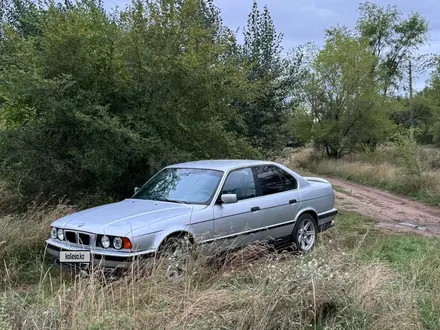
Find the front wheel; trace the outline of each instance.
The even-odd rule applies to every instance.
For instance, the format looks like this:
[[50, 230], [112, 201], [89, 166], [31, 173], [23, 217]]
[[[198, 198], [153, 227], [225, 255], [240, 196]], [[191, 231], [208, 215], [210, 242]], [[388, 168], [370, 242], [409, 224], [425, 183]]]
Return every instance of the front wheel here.
[[173, 281], [180, 281], [187, 272], [192, 262], [191, 243], [187, 236], [175, 236], [167, 239], [160, 253], [160, 259], [164, 268], [166, 278]]
[[316, 224], [314, 218], [309, 214], [302, 214], [298, 219], [295, 224], [291, 239], [295, 245], [297, 250], [301, 252], [307, 252], [311, 251], [314, 247], [316, 242], [317, 230]]

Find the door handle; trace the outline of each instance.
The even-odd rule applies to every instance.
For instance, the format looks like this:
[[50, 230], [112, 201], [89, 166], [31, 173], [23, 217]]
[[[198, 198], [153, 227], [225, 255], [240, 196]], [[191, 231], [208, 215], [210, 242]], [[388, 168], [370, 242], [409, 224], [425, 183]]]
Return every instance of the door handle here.
[[251, 210], [251, 212], [255, 212], [260, 210], [260, 207], [258, 206], [254, 207], [252, 207]]
[[295, 199], [291, 199], [293, 200], [289, 200], [289, 204], [296, 204], [297, 202], [297, 200]]

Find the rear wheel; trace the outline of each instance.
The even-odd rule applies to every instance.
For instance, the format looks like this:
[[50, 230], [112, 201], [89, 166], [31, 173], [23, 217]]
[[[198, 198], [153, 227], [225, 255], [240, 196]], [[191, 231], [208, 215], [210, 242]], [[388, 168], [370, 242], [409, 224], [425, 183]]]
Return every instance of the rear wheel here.
[[316, 224], [314, 219], [311, 215], [306, 213], [300, 216], [296, 222], [292, 234], [291, 240], [295, 245], [297, 250], [301, 252], [307, 252], [311, 251], [314, 247], [316, 242], [317, 230]]

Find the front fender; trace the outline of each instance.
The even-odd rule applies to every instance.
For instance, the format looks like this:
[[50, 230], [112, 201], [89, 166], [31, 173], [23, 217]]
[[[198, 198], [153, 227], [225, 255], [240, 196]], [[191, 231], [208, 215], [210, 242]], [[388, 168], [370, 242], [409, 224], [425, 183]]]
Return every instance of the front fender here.
[[155, 249], [158, 249], [164, 242], [167, 238], [168, 237], [178, 233], [182, 233], [187, 235], [192, 238], [192, 233], [190, 232], [190, 228], [187, 224], [187, 226], [175, 226], [168, 228], [160, 233], [161, 234], [157, 236], [154, 243], [155, 247]]
[[148, 230], [139, 230], [132, 233], [133, 241], [133, 248], [137, 251], [148, 250], [153, 249], [157, 250], [162, 243], [166, 238], [174, 233], [185, 232], [191, 235], [189, 223], [189, 217], [186, 217], [178, 219], [172, 219], [173, 223], [171, 225], [169, 222], [165, 223], [158, 223], [148, 227]]

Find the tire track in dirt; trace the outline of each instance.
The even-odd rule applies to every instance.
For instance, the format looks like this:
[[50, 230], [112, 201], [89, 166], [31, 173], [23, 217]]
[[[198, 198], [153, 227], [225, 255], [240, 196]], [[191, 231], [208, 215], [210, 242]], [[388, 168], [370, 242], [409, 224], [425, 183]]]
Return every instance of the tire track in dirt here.
[[440, 209], [427, 206], [416, 201], [401, 197], [385, 191], [340, 179], [332, 178], [327, 178], [334, 187], [337, 207], [344, 210], [352, 211], [376, 220], [378, 227], [384, 228], [396, 231], [412, 232], [425, 235], [440, 235]]

